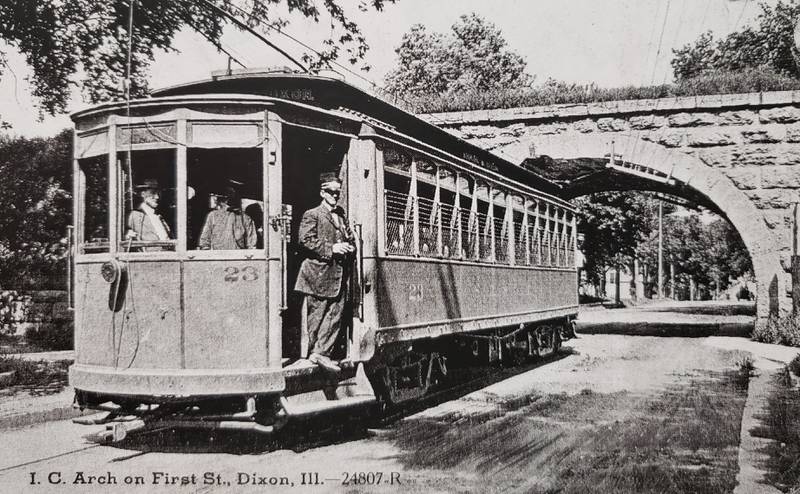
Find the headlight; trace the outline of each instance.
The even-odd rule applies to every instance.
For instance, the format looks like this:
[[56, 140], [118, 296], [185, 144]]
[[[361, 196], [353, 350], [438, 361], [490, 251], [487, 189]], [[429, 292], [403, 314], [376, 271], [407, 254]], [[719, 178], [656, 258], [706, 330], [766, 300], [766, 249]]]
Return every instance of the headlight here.
[[107, 261], [102, 265], [101, 270], [101, 274], [104, 280], [109, 283], [116, 281], [119, 275], [120, 269], [119, 263], [116, 261]]

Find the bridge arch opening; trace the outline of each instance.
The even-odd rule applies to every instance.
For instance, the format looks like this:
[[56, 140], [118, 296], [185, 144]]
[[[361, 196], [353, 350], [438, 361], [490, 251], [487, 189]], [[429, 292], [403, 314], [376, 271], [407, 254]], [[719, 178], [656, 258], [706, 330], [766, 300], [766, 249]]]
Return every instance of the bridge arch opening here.
[[564, 181], [565, 190], [570, 197], [577, 197], [595, 192], [614, 190], [649, 190], [679, 197], [705, 207], [725, 219], [737, 230], [750, 255], [757, 284], [756, 303], [757, 324], [765, 324], [769, 316], [782, 314], [791, 310], [791, 279], [784, 267], [787, 263], [789, 253], [781, 247], [766, 224], [763, 215], [753, 202], [720, 171], [707, 165], [699, 158], [631, 136], [616, 135], [612, 138], [602, 134], [570, 135], [537, 135], [535, 142], [517, 143], [525, 149], [535, 148], [538, 158], [525, 160], [522, 165], [536, 167], [548, 159], [580, 165], [599, 164], [605, 173], [586, 173]]

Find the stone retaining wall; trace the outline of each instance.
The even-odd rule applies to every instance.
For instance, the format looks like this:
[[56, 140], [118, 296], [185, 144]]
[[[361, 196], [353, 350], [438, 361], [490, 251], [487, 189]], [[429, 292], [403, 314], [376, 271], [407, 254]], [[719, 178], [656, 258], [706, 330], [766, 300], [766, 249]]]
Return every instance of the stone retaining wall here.
[[41, 291], [6, 291], [0, 292], [0, 333], [11, 336], [25, 336], [34, 333], [42, 334], [46, 333], [72, 330], [73, 312], [68, 308], [67, 291], [47, 290]]

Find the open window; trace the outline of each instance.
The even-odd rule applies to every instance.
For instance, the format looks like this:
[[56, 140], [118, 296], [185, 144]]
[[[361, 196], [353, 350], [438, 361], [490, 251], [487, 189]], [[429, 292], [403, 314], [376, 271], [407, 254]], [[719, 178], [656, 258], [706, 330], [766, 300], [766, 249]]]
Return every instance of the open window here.
[[77, 193], [80, 201], [78, 223], [82, 229], [79, 233], [79, 252], [85, 254], [109, 252], [109, 233], [108, 169], [106, 155], [79, 160], [79, 179], [80, 189]]
[[264, 248], [264, 212], [262, 150], [258, 148], [227, 148], [201, 149], [188, 149], [187, 159], [187, 250], [251, 250]]
[[118, 153], [119, 179], [117, 190], [118, 210], [122, 215], [116, 219], [119, 227], [120, 251], [128, 252], [176, 251], [177, 240], [176, 153], [175, 149], [158, 149], [156, 150], [138, 150], [130, 153], [122, 152]]

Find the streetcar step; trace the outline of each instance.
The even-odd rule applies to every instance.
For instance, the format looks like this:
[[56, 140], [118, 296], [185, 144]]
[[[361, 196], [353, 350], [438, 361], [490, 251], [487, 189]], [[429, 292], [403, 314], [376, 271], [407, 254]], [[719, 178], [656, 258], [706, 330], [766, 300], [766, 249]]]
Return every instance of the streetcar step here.
[[339, 399], [315, 401], [303, 403], [293, 404], [283, 398], [282, 404], [289, 418], [301, 418], [341, 410], [373, 406], [377, 404], [377, 399], [373, 396], [364, 395], [366, 396], [352, 396]]

